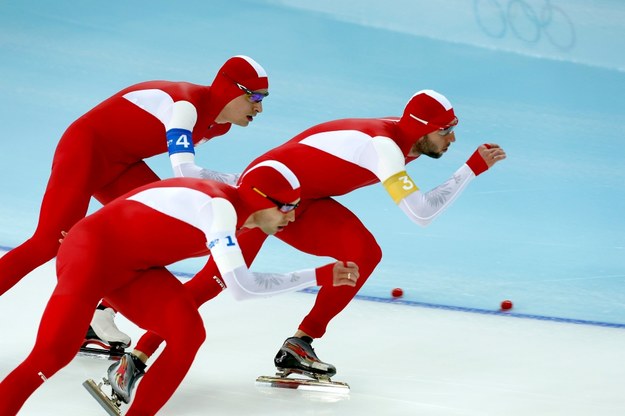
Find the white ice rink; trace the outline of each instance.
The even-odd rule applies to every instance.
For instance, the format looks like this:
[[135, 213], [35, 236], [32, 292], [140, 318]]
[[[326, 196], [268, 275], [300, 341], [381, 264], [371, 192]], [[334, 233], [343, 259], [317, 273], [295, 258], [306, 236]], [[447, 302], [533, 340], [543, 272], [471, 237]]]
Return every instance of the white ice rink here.
[[[356, 300], [334, 321], [328, 334], [314, 345], [320, 358], [336, 365], [339, 372], [334, 379], [350, 383], [351, 391], [347, 396], [328, 393], [307, 392], [255, 386], [256, 376], [273, 374], [272, 358], [284, 339], [292, 333], [314, 298], [308, 293], [295, 293], [263, 300], [236, 302], [225, 292], [201, 308], [207, 330], [207, 339], [186, 379], [159, 415], [195, 416], [214, 415], [406, 415], [433, 416], [622, 416], [625, 412], [625, 331], [620, 329], [487, 315]], [[35, 271], [4, 296], [0, 305], [0, 352], [0, 379], [26, 356], [32, 344], [40, 315], [55, 281], [52, 261]], [[25, 405], [20, 416], [61, 416], [106, 415], [81, 385], [85, 379], [103, 377], [109, 362], [79, 357], [43, 385]], [[140, 332], [131, 323], [118, 318], [118, 325], [136, 340]]]

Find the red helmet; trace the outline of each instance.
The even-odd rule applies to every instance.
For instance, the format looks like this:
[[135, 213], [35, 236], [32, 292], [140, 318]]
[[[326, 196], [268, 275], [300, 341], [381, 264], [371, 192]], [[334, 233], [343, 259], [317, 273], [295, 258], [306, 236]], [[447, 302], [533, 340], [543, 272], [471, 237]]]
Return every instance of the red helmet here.
[[456, 124], [458, 121], [450, 101], [443, 95], [433, 90], [422, 90], [413, 95], [405, 107], [404, 112], [399, 122], [401, 129], [407, 134], [413, 137], [421, 137], [436, 130], [444, 129]]
[[268, 79], [267, 74], [263, 67], [254, 60], [248, 56], [238, 55], [227, 60], [217, 73], [211, 87], [211, 94], [217, 105], [215, 107], [221, 109], [233, 99], [245, 93], [237, 84], [238, 84], [252, 91], [264, 89], [268, 89]]
[[287, 166], [280, 162], [273, 160], [265, 160], [247, 169], [242, 175], [239, 180], [238, 186], [240, 196], [247, 206], [249, 212], [254, 212], [258, 210], [275, 207], [279, 204], [288, 204], [300, 198], [300, 184], [298, 179], [295, 175]]

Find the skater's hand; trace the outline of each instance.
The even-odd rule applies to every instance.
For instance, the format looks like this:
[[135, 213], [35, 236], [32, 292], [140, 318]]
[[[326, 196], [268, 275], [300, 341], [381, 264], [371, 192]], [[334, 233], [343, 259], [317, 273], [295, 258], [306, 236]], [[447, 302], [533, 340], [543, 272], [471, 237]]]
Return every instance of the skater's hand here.
[[468, 167], [469, 166], [476, 176], [491, 168], [496, 163], [506, 158], [506, 153], [498, 144], [492, 143], [488, 143], [480, 146], [478, 148], [472, 155], [467, 162]]
[[486, 163], [489, 169], [496, 163], [506, 158], [506, 154], [504, 150], [497, 144], [493, 143], [489, 143], [479, 147], [478, 150], [480, 154]]
[[333, 271], [333, 286], [341, 286], [345, 285], [355, 287], [359, 276], [358, 266], [353, 262], [346, 262], [338, 261], [334, 264]]
[[68, 233], [65, 231], [61, 231], [61, 235], [62, 237], [58, 240], [60, 244], [61, 243], [62, 243], [64, 239], [67, 235]]

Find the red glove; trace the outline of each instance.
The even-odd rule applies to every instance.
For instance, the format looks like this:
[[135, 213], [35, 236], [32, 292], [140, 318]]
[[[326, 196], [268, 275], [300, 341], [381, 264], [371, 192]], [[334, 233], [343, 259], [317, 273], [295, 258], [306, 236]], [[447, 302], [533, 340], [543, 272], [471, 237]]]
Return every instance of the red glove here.
[[[487, 170], [488, 170], [488, 166], [483, 158], [479, 152], [480, 148], [478, 148], [471, 156], [466, 162], [473, 172], [477, 176]], [[484, 144], [485, 148], [490, 148], [489, 144]]]

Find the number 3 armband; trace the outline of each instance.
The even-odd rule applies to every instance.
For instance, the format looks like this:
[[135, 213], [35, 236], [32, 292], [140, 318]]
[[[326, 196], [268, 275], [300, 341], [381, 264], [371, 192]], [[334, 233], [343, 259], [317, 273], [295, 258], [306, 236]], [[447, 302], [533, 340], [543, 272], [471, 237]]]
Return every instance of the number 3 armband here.
[[168, 151], [170, 155], [178, 153], [194, 153], [194, 146], [192, 140], [192, 135], [191, 131], [185, 129], [177, 128], [173, 128], [168, 130], [166, 134], [167, 139]]
[[401, 171], [391, 176], [384, 181], [383, 185], [396, 204], [398, 203], [404, 198], [408, 195], [419, 190], [417, 186], [412, 180], [406, 171]]

